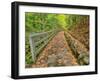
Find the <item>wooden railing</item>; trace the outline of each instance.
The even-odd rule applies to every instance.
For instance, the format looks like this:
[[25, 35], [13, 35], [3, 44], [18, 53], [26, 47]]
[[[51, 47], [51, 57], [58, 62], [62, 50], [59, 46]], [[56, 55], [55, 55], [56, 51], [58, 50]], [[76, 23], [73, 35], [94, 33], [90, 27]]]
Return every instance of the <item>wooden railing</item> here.
[[40, 51], [44, 50], [43, 49], [51, 39], [55, 36], [58, 31], [59, 30], [54, 30], [50, 31], [41, 33], [35, 33], [31, 34], [29, 38], [31, 51], [33, 63], [37, 62], [36, 61], [37, 56], [40, 52]]

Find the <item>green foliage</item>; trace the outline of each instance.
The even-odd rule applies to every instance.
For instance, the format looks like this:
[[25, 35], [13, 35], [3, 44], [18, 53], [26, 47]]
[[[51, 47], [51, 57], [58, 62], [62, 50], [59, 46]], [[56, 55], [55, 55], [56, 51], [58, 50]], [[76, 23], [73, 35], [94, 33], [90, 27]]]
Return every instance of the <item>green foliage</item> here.
[[86, 15], [75, 15], [71, 14], [73, 15], [65, 15], [67, 16], [66, 21], [67, 25], [67, 29], [71, 30], [73, 27], [77, 27], [79, 24], [83, 22], [83, 20], [84, 20], [89, 17]]
[[66, 20], [66, 15], [62, 14], [58, 14], [60, 15], [57, 15], [57, 19], [60, 26], [61, 27], [64, 29], [66, 29], [66, 23], [67, 25]]

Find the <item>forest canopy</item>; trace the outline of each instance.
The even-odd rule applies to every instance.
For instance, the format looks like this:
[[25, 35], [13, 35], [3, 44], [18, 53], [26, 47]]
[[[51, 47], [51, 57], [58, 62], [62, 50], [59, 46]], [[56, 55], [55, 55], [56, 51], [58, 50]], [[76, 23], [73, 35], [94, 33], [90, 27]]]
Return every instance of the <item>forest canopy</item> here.
[[27, 32], [42, 32], [51, 30], [56, 29], [60, 29], [58, 28], [66, 30], [66, 29], [70, 29], [74, 26], [72, 25], [75, 25], [80, 22], [80, 20], [85, 16], [79, 15], [75, 15], [71, 14], [73, 15], [69, 14], [58, 14], [44, 13], [40, 13], [26, 12], [25, 15], [25, 27]]

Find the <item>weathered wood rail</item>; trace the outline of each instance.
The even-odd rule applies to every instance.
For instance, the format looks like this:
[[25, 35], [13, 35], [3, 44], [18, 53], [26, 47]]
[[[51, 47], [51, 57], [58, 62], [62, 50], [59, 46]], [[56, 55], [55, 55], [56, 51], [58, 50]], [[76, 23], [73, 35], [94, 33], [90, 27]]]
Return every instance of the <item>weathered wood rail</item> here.
[[51, 39], [55, 36], [58, 31], [59, 30], [53, 30], [51, 31], [39, 33], [36, 33], [30, 34], [29, 41], [30, 41], [30, 45], [32, 57], [33, 62], [35, 63], [36, 61], [37, 56], [40, 52], [40, 51], [44, 50], [43, 49]]

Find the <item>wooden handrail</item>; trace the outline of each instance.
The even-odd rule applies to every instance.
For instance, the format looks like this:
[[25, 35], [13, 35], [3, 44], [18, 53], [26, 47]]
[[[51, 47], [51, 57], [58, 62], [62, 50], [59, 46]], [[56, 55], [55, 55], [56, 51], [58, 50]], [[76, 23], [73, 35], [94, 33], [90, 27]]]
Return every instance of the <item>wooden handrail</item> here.
[[30, 45], [32, 57], [34, 64], [36, 61], [37, 56], [40, 52], [47, 44], [56, 34], [59, 30], [52, 30], [50, 31], [39, 33], [30, 34], [29, 41], [30, 39]]

